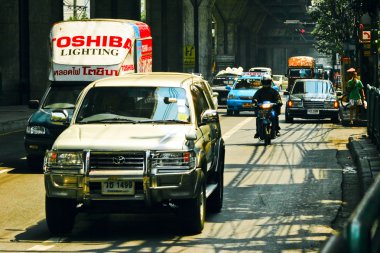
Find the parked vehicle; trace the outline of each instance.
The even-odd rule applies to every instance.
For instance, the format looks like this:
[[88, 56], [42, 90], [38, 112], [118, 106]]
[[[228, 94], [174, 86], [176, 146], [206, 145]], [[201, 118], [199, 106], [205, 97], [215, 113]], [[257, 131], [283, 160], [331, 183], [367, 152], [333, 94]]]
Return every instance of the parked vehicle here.
[[337, 124], [340, 120], [338, 96], [342, 93], [335, 91], [333, 85], [329, 80], [313, 79], [298, 79], [295, 83], [291, 91], [289, 92], [285, 92], [284, 95], [289, 95], [286, 103], [285, 114], [285, 121], [289, 123], [293, 122], [293, 118], [316, 119], [332, 118], [330, 119]]
[[271, 140], [275, 138], [275, 135], [276, 131], [274, 122], [276, 119], [276, 112], [274, 109], [277, 103], [273, 103], [269, 101], [265, 101], [262, 103], [257, 105], [257, 113], [258, 127], [259, 139], [264, 141], [265, 146], [266, 145], [270, 145], [271, 144]]
[[315, 64], [315, 60], [313, 57], [305, 56], [293, 56], [288, 59], [288, 70], [287, 74], [288, 80], [288, 87], [287, 89], [289, 92], [292, 88], [296, 79], [307, 79], [314, 78]]
[[[227, 98], [227, 116], [234, 115], [239, 115], [241, 111], [248, 111], [255, 112], [255, 109], [252, 104], [252, 99], [257, 90], [261, 87], [261, 82], [262, 76], [251, 75], [252, 72], [246, 72], [237, 79], [232, 87], [226, 86], [226, 88], [229, 92]], [[272, 81], [272, 87], [278, 91], [280, 90]]]
[[31, 168], [40, 167], [46, 150], [51, 148], [54, 141], [68, 125], [51, 122], [52, 110], [63, 109], [70, 120], [72, 115], [76, 100], [81, 90], [92, 81], [105, 77], [122, 75], [133, 72], [152, 72], [152, 40], [149, 26], [142, 22], [129, 20], [94, 19], [82, 21], [63, 21], [54, 24], [50, 32], [50, 71], [49, 76], [50, 84], [41, 100], [33, 100], [29, 101], [29, 107], [37, 111], [29, 118], [25, 134], [24, 143], [27, 155], [28, 166]]
[[114, 212], [155, 212], [159, 210], [178, 212], [183, 221], [178, 224], [191, 233], [200, 233], [204, 226], [206, 212], [220, 212], [223, 204], [223, 181], [225, 148], [218, 113], [212, 101], [212, 95], [201, 77], [183, 73], [157, 73], [138, 73], [101, 79], [90, 84], [84, 89], [79, 97], [71, 122], [63, 110], [53, 112], [52, 122], [70, 125], [56, 140], [51, 150], [47, 151], [44, 164], [44, 172], [46, 195], [46, 219], [49, 230], [54, 234], [68, 233], [72, 230], [77, 212], [95, 211]]

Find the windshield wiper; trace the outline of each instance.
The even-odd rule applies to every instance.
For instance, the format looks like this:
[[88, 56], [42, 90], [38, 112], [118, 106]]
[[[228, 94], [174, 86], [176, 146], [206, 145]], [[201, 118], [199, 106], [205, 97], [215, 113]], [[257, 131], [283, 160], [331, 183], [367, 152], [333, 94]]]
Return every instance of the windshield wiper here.
[[187, 124], [190, 122], [178, 120], [172, 119], [168, 119], [166, 120], [148, 120], [138, 121], [138, 123], [174, 123]]
[[125, 123], [132, 123], [134, 124], [138, 122], [139, 121], [123, 118], [119, 117], [115, 117], [115, 118], [102, 119], [86, 120], [82, 120], [78, 122], [79, 124], [96, 123], [112, 123], [116, 122]]

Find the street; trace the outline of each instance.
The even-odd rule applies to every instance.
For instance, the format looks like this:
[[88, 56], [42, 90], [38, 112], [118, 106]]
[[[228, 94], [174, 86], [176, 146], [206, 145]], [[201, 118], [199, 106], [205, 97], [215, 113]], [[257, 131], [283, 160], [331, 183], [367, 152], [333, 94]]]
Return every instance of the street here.
[[26, 166], [25, 153], [23, 145], [23, 131], [0, 135], [0, 252], [181, 252], [317, 252], [332, 233], [332, 223], [336, 218], [342, 203], [342, 176], [348, 153], [346, 145], [350, 135], [365, 133], [365, 127], [345, 127], [339, 124], [334, 124], [327, 120], [296, 120], [290, 124], [285, 123], [283, 113], [280, 117], [281, 136], [274, 140], [270, 146], [265, 147], [263, 143], [254, 138], [255, 119], [251, 113], [243, 113], [239, 116], [226, 116], [226, 109], [220, 108], [219, 112], [226, 149], [224, 183], [224, 205], [221, 213], [207, 216], [205, 227], [201, 234], [191, 236], [183, 235], [178, 226], [179, 220], [172, 214], [81, 214], [77, 216], [73, 233], [65, 237], [51, 237], [46, 226], [44, 207], [44, 185], [42, 171], [29, 171]]

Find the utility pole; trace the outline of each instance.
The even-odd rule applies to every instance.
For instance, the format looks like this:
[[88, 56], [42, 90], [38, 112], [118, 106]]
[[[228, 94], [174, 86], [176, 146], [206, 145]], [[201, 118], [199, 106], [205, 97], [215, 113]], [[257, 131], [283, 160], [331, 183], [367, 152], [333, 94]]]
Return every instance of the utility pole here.
[[77, 0], [73, 0], [73, 16], [74, 20], [77, 20]]

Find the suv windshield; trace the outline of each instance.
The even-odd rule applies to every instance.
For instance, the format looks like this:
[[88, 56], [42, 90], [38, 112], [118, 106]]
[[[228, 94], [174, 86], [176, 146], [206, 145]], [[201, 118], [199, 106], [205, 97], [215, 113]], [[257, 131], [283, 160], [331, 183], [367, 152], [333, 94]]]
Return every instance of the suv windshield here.
[[293, 88], [292, 94], [296, 94], [313, 93], [320, 93], [325, 94], [332, 93], [334, 92], [333, 87], [330, 82], [322, 81], [298, 81], [300, 82], [296, 82]]
[[44, 109], [71, 109], [73, 108], [80, 93], [83, 88], [83, 86], [52, 86], [49, 91], [45, 100], [42, 107]]
[[89, 123], [104, 122], [121, 123], [129, 122], [134, 123], [138, 122], [179, 123], [190, 123], [190, 114], [189, 105], [186, 96], [186, 91], [182, 88], [160, 87], [94, 87], [86, 94], [76, 119], [76, 123]]

